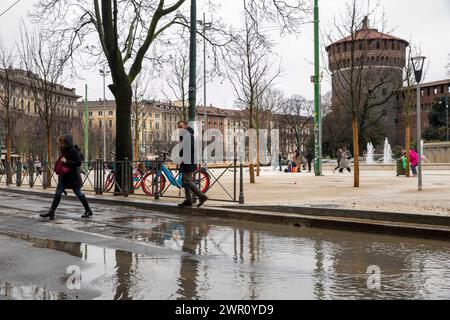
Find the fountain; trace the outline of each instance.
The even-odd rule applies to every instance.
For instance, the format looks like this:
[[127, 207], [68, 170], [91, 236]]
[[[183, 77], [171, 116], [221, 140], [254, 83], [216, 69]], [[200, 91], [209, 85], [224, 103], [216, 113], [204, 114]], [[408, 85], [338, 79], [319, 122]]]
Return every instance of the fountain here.
[[375, 161], [374, 156], [375, 158], [374, 152], [374, 148], [372, 143], [368, 143], [367, 146], [367, 152], [366, 163], [367, 165], [371, 165], [375, 164]]
[[392, 164], [393, 160], [393, 155], [391, 147], [389, 143], [388, 138], [386, 138], [384, 148], [384, 158], [383, 163], [386, 164]]

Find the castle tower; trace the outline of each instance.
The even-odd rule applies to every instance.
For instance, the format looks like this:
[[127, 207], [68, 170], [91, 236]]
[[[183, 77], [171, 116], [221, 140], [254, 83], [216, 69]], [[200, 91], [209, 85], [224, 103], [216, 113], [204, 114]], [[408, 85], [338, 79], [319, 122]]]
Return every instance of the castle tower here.
[[[401, 87], [403, 83], [403, 72], [406, 62], [406, 49], [410, 44], [405, 40], [380, 32], [376, 29], [370, 27], [368, 17], [365, 17], [361, 24], [361, 28], [345, 38], [333, 43], [326, 48], [329, 61], [329, 68], [332, 76], [333, 98], [333, 111], [347, 103], [343, 99], [350, 91], [350, 74], [354, 74], [361, 82], [362, 95], [361, 104], [358, 108], [360, 112], [360, 118], [368, 118], [361, 121], [360, 126], [369, 126], [360, 138], [361, 146], [373, 139], [383, 139], [387, 136], [391, 142], [397, 141], [396, 132], [396, 93]], [[370, 125], [375, 121], [377, 125]]]

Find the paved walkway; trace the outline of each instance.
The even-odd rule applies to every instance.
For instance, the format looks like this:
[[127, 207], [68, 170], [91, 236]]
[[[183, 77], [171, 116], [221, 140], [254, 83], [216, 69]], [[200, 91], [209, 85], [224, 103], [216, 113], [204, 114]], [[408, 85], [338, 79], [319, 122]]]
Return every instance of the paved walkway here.
[[310, 206], [377, 211], [439, 215], [450, 216], [450, 171], [424, 171], [424, 190], [418, 193], [417, 178], [396, 177], [395, 172], [391, 171], [361, 171], [361, 188], [353, 188], [353, 175], [347, 174], [334, 174], [328, 170], [323, 177], [316, 177], [312, 174], [291, 174], [268, 172], [262, 174], [255, 185], [246, 184], [245, 195], [247, 204], [278, 204], [298, 206]]
[[[417, 192], [417, 178], [396, 177], [393, 170], [374, 170], [361, 172], [361, 188], [353, 188], [353, 175], [347, 174], [334, 174], [327, 166], [322, 177], [315, 177], [312, 173], [290, 174], [264, 169], [256, 184], [250, 184], [247, 169], [244, 178], [245, 204], [307, 206], [389, 212], [450, 216], [450, 170], [424, 170], [424, 191]], [[220, 181], [231, 196], [234, 192], [233, 186], [234, 182], [232, 172], [227, 172]], [[181, 196], [182, 192], [175, 188], [170, 188], [166, 193], [170, 198], [163, 198], [158, 202], [180, 202], [181, 199], [171, 198]], [[209, 192], [210, 197], [220, 199], [230, 199], [218, 183]], [[130, 196], [129, 200], [132, 201], [136, 199], [149, 201], [153, 198], [146, 197], [141, 191], [135, 196]], [[209, 202], [208, 206], [223, 206], [224, 202]], [[219, 176], [224, 170], [215, 169], [212, 174]], [[239, 181], [237, 181], [237, 193], [239, 197]], [[113, 196], [106, 196], [102, 197], [107, 199]], [[20, 189], [27, 190], [25, 186]], [[53, 193], [51, 189], [46, 192]], [[1, 183], [0, 187], [5, 187]]]

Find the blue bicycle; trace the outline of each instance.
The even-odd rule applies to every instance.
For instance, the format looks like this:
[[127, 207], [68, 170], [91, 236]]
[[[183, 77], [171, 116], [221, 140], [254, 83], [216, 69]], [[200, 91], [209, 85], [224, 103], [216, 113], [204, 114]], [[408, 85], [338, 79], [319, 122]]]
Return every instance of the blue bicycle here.
[[[150, 173], [145, 176], [142, 182], [142, 188], [145, 193], [150, 196], [154, 196], [156, 191], [156, 184], [159, 176], [159, 192], [164, 192], [166, 187], [167, 182], [169, 182], [171, 186], [181, 189], [183, 188], [183, 177], [181, 172], [178, 176], [174, 175], [172, 171], [165, 165], [166, 159], [166, 154], [163, 154], [163, 161], [160, 166], [157, 172]], [[207, 192], [211, 184], [211, 177], [205, 169], [202, 168], [195, 171], [194, 181], [199, 188], [203, 194]], [[147, 175], [151, 174], [153, 178], [151, 180]]]

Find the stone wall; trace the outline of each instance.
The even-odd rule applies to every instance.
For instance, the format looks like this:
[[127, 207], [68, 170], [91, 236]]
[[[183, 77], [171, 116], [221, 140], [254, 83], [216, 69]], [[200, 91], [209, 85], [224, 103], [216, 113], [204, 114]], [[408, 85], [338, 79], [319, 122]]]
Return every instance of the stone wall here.
[[432, 163], [450, 163], [450, 142], [440, 142], [436, 143], [428, 143], [424, 144], [424, 155], [429, 162]]

